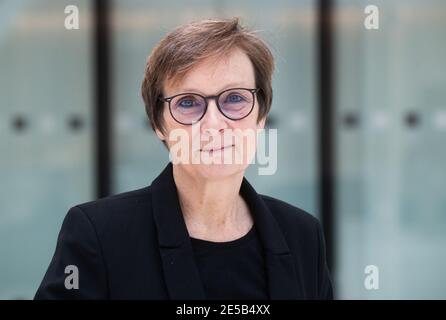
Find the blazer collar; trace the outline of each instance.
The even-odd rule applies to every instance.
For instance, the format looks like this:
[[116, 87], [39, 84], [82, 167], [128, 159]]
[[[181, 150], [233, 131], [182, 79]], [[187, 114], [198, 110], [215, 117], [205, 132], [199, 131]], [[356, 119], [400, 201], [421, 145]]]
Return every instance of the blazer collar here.
[[[177, 191], [173, 176], [173, 167], [170, 162], [152, 184], [152, 208], [155, 221], [165, 280], [170, 298], [175, 300], [186, 299], [206, 299], [203, 285], [195, 262], [194, 255], [186, 225], [182, 214]], [[296, 269], [293, 257], [282, 233], [273, 215], [262, 199], [244, 177], [240, 192], [250, 208], [262, 244], [264, 248], [267, 277], [270, 299], [298, 299], [304, 297], [302, 280]]]

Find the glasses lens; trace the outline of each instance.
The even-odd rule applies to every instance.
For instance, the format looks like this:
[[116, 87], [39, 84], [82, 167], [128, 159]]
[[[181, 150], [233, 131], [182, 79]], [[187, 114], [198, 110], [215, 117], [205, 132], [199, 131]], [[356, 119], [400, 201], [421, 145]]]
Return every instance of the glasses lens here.
[[248, 115], [251, 111], [254, 105], [254, 98], [252, 92], [246, 89], [231, 89], [222, 93], [219, 98], [219, 105], [222, 111], [227, 117], [235, 120], [240, 119]]
[[205, 110], [206, 106], [206, 102], [201, 96], [192, 94], [183, 94], [185, 95], [180, 95], [172, 99], [171, 104], [171, 111], [174, 118], [179, 122], [185, 124], [191, 124], [199, 120], [202, 116]]

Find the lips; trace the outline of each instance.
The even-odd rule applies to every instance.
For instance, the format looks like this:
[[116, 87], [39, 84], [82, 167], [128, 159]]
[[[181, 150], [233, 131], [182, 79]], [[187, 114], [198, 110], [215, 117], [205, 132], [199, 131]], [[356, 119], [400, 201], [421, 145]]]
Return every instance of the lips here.
[[205, 149], [200, 149], [200, 152], [208, 152], [212, 153], [210, 152], [222, 151], [222, 150], [230, 148], [234, 146], [235, 145], [227, 145], [229, 146], [217, 147]]

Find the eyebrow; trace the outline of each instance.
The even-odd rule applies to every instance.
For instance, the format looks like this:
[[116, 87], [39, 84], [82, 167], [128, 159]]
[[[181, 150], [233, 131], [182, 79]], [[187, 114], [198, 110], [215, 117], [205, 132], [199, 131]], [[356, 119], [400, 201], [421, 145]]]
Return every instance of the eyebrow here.
[[[249, 86], [244, 85], [240, 83], [231, 83], [221, 88], [216, 92], [214, 92], [215, 94], [223, 91], [227, 89], [236, 88], [249, 88]], [[199, 93], [203, 95], [205, 95], [205, 93], [197, 89], [193, 88], [180, 88], [179, 93]]]

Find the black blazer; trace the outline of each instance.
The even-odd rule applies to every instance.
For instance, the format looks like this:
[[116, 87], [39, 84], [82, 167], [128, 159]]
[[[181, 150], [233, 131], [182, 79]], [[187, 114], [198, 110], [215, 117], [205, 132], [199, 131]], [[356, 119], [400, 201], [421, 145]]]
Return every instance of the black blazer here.
[[[205, 299], [205, 293], [194, 258], [190, 240], [180, 207], [170, 162], [160, 175], [147, 187], [78, 205], [70, 209], [65, 218], [60, 231], [55, 252], [47, 271], [35, 295], [36, 299]], [[271, 299], [332, 299], [332, 287], [326, 263], [323, 234], [318, 220], [306, 212], [279, 200], [258, 194], [244, 177], [240, 191], [250, 208], [264, 249], [269, 294]], [[64, 284], [66, 278], [65, 269], [69, 264], [77, 266], [79, 273], [79, 288], [68, 290]]]

